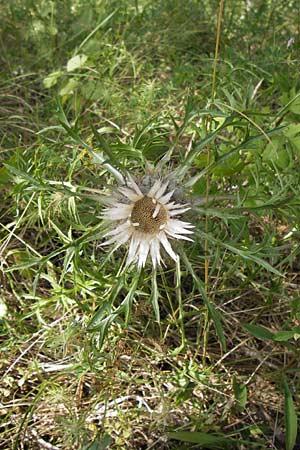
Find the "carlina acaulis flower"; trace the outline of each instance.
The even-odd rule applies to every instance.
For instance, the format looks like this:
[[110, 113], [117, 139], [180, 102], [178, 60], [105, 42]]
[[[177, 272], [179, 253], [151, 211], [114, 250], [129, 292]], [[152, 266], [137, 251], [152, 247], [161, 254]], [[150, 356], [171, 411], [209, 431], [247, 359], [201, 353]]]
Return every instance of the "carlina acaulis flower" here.
[[178, 204], [171, 200], [175, 190], [176, 189], [168, 190], [169, 181], [155, 180], [152, 185], [145, 193], [145, 189], [141, 184], [140, 188], [137, 183], [130, 177], [126, 186], [119, 187], [118, 191], [121, 195], [121, 198], [113, 197], [109, 198], [109, 205], [104, 211], [102, 217], [110, 222], [114, 225], [113, 229], [104, 235], [110, 239], [101, 245], [115, 244], [113, 252], [123, 244], [129, 241], [129, 250], [126, 265], [130, 265], [133, 262], [137, 262], [138, 267], [144, 267], [149, 254], [154, 268], [162, 263], [160, 252], [161, 245], [173, 260], [177, 261], [178, 257], [172, 248], [169, 240], [176, 239], [192, 240], [186, 235], [191, 235], [193, 226], [189, 222], [185, 222], [174, 218], [190, 209], [186, 204]]

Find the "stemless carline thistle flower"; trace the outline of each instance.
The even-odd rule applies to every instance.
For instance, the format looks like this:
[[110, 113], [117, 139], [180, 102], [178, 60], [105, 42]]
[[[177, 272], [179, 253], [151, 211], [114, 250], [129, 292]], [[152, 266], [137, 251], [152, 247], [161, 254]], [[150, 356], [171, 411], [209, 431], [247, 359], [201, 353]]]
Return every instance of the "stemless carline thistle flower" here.
[[170, 245], [169, 239], [178, 239], [193, 240], [186, 236], [193, 233], [191, 224], [174, 218], [176, 216], [185, 212], [190, 209], [187, 205], [177, 204], [171, 200], [175, 190], [167, 191], [169, 181], [163, 182], [157, 179], [147, 193], [143, 193], [141, 189], [131, 177], [126, 187], [122, 186], [118, 190], [122, 195], [123, 199], [111, 198], [109, 200], [110, 205], [104, 211], [102, 217], [112, 223], [116, 223], [116, 227], [104, 235], [110, 239], [101, 245], [115, 244], [113, 251], [128, 241], [130, 241], [126, 266], [136, 261], [139, 268], [144, 267], [149, 253], [154, 268], [163, 262], [160, 253], [160, 244], [172, 259], [176, 262], [178, 257]]

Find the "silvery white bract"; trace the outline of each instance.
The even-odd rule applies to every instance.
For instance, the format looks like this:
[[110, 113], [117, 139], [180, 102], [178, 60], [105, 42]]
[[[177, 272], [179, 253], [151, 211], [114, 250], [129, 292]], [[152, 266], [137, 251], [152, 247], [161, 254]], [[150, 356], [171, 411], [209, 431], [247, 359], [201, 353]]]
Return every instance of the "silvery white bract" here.
[[110, 238], [103, 245], [115, 244], [114, 251], [128, 241], [130, 241], [128, 254], [126, 265], [130, 265], [133, 261], [137, 262], [138, 267], [144, 267], [149, 254], [154, 268], [162, 262], [160, 251], [160, 245], [162, 245], [171, 258], [176, 262], [178, 257], [171, 247], [169, 239], [178, 239], [193, 240], [186, 236], [193, 233], [191, 224], [174, 218], [176, 216], [185, 212], [190, 208], [185, 204], [177, 204], [171, 200], [175, 190], [167, 191], [169, 181], [163, 182], [157, 179], [145, 195], [140, 188], [131, 177], [127, 185], [117, 189], [122, 195], [123, 199], [118, 199], [113, 197], [109, 199], [109, 205], [105, 210], [102, 216], [116, 226], [109, 232], [103, 236]]

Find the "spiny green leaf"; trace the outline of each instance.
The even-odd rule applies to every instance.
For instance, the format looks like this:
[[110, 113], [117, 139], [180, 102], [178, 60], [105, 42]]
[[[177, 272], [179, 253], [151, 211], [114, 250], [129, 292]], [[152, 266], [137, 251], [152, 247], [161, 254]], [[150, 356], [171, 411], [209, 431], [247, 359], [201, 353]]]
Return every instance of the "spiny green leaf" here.
[[216, 238], [211, 235], [200, 230], [197, 230], [197, 234], [208, 241], [221, 246], [240, 256], [241, 258], [252, 261], [259, 265], [263, 267], [267, 270], [281, 277], [285, 275], [283, 275], [266, 261], [247, 250], [241, 249], [232, 245], [222, 241]]

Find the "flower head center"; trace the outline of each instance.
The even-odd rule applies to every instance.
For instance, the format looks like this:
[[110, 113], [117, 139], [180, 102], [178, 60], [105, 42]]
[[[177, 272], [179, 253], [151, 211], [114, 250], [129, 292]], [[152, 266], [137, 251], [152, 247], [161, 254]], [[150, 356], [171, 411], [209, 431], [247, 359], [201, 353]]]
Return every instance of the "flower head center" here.
[[152, 198], [147, 196], [145, 196], [140, 199], [136, 201], [133, 207], [131, 215], [131, 222], [134, 227], [138, 230], [142, 232], [151, 234], [158, 233], [166, 223], [168, 219], [168, 214], [166, 209], [163, 205]]

